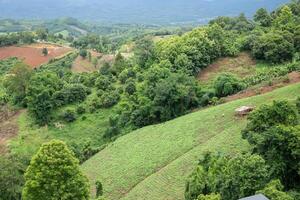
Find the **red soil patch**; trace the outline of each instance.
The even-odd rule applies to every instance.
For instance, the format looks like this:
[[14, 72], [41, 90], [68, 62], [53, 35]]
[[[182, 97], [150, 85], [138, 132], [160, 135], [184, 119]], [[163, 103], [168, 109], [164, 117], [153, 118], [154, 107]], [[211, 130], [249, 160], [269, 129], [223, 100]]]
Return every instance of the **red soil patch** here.
[[230, 72], [238, 75], [242, 77], [246, 75], [249, 75], [249, 71], [251, 71], [254, 67], [256, 63], [249, 53], [243, 52], [236, 57], [227, 57], [218, 59], [218, 60], [201, 71], [198, 76], [198, 80], [205, 82], [214, 78], [215, 78], [215, 76], [221, 72]]
[[7, 153], [7, 141], [17, 135], [19, 128], [18, 130], [17, 120], [19, 116], [23, 111], [10, 111], [6, 110], [6, 108], [2, 109], [0, 112], [0, 155], [2, 155]]
[[[35, 44], [23, 46], [14, 46], [4, 47], [0, 48], [0, 60], [5, 59], [11, 57], [18, 57], [19, 59], [23, 59], [25, 63], [34, 68], [46, 63], [51, 59], [55, 58], [60, 57], [71, 51], [72, 49], [68, 47], [64, 47], [56, 45], [37, 43], [39, 44]], [[48, 49], [48, 54], [47, 56], [43, 56], [42, 51], [43, 47]]]
[[225, 98], [226, 103], [227, 102], [232, 101], [257, 95], [262, 94], [273, 91], [274, 90], [278, 88], [286, 86], [291, 84], [298, 83], [300, 82], [300, 72], [290, 72], [292, 73], [288, 74], [288, 81], [279, 81], [270, 86], [269, 85], [260, 87], [261, 88], [250, 88], [243, 91], [234, 95]]

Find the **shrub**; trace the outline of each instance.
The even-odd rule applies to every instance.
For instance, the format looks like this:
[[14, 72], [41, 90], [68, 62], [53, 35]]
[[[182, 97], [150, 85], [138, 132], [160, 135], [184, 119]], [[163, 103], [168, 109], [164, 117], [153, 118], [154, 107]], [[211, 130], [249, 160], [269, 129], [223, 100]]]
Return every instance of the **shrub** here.
[[96, 79], [95, 84], [95, 86], [99, 89], [103, 90], [104, 91], [109, 90], [111, 85], [111, 82], [107, 76], [102, 76], [104, 75], [100, 76]]
[[68, 122], [72, 122], [76, 120], [76, 115], [74, 110], [68, 109], [65, 111], [64, 111], [62, 115], [61, 116], [61, 117], [64, 121], [70, 123]]
[[298, 110], [299, 115], [300, 113], [300, 97], [298, 97], [296, 101], [296, 105]]
[[83, 105], [79, 105], [76, 110], [77, 114], [79, 114], [80, 115], [85, 113], [86, 111], [85, 107]]
[[197, 199], [198, 200], [221, 200], [221, 198], [220, 194], [213, 194], [205, 195], [201, 194]]
[[267, 184], [265, 188], [257, 192], [259, 194], [263, 194], [267, 197], [273, 200], [294, 200], [294, 198], [293, 198], [283, 191], [284, 188], [280, 181], [281, 180], [273, 180], [268, 184]]
[[83, 85], [81, 84], [71, 84], [69, 85], [65, 85], [63, 89], [54, 93], [53, 97], [55, 101], [57, 106], [67, 105], [68, 104], [76, 102], [80, 102], [84, 101], [87, 96], [90, 92], [90, 90]]
[[88, 53], [87, 50], [83, 49], [82, 48], [79, 52], [79, 54], [84, 60], [86, 58]]
[[120, 98], [120, 96], [118, 92], [116, 91], [112, 91], [114, 92], [107, 92], [102, 95], [99, 100], [100, 102], [101, 107], [106, 108], [112, 107], [113, 105], [117, 104]]
[[245, 84], [242, 83], [241, 80], [240, 80], [233, 75], [231, 74], [223, 74], [218, 77], [217, 78], [214, 83], [214, 88], [217, 96], [219, 97], [223, 97], [234, 94], [244, 89], [245, 88]]
[[136, 88], [135, 84], [133, 80], [127, 80], [126, 83], [125, 88], [125, 92], [129, 94], [130, 95], [134, 94], [136, 92]]
[[109, 128], [105, 131], [104, 138], [111, 138], [121, 133], [120, 132], [118, 121], [119, 121], [119, 116], [117, 115], [115, 116], [111, 116], [109, 119]]
[[98, 179], [95, 184], [96, 186], [96, 197], [99, 197], [103, 195], [103, 188], [102, 184]]

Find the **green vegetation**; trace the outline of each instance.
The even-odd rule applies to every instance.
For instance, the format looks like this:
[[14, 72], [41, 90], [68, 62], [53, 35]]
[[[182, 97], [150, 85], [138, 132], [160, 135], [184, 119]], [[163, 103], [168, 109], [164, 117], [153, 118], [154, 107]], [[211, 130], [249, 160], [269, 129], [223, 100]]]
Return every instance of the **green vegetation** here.
[[247, 120], [234, 117], [234, 110], [243, 105], [247, 105], [258, 106], [274, 100], [295, 100], [300, 89], [300, 84], [294, 85], [285, 87], [263, 95], [236, 101], [209, 108], [184, 116], [163, 124], [151, 126], [140, 129], [118, 139], [112, 144], [90, 159], [82, 165], [82, 169], [88, 176], [92, 184], [97, 180], [101, 180], [104, 186], [104, 196], [114, 199], [124, 197], [124, 199], [155, 198], [155, 199], [178, 198], [183, 199], [184, 187], [185, 182], [190, 172], [197, 163], [199, 157], [207, 151], [217, 151], [234, 155], [238, 152], [249, 151], [249, 146], [245, 140], [242, 140], [240, 132], [246, 127]]
[[[252, 155], [236, 155], [231, 158], [217, 155], [206, 154], [195, 171], [190, 176], [186, 186], [185, 196], [187, 200], [195, 199], [200, 194], [220, 193], [222, 199], [238, 199], [243, 197], [252, 195], [258, 190], [265, 187], [261, 192], [265, 193], [272, 198], [276, 199], [280, 198], [285, 199], [294, 199], [282, 191], [285, 190], [298, 189], [300, 179], [299, 166], [300, 155], [298, 151], [300, 147], [299, 114], [294, 105], [286, 101], [274, 101], [273, 105], [264, 105], [250, 114], [248, 123], [246, 127], [242, 132], [245, 139], [253, 146]], [[276, 181], [271, 181], [267, 186], [267, 183], [273, 179]]]
[[46, 198], [48, 199], [85, 200], [89, 200], [89, 186], [87, 178], [80, 172], [79, 162], [74, 156], [73, 152], [68, 149], [65, 143], [60, 141], [54, 140], [50, 142], [43, 144], [39, 150], [36, 155], [33, 156], [29, 166], [26, 171], [25, 176], [25, 183], [22, 194], [22, 199], [27, 200], [41, 200]]
[[[61, 162], [61, 155], [66, 155], [75, 171], [70, 177], [82, 177], [78, 169], [78, 163], [84, 163], [82, 167], [92, 181], [93, 192], [98, 199], [108, 198], [115, 199], [181, 199], [185, 196], [187, 200], [202, 199], [236, 199], [253, 194], [264, 189], [269, 196], [288, 192], [292, 197], [297, 197], [299, 162], [299, 125], [298, 119], [299, 99], [295, 100], [300, 89], [299, 84], [286, 87], [264, 95], [236, 101], [213, 107], [209, 107], [225, 102], [225, 97], [235, 94], [249, 87], [257, 87], [265, 81], [270, 85], [278, 79], [288, 77], [290, 72], [300, 71], [299, 56], [300, 42], [299, 13], [300, 3], [294, 1], [270, 13], [263, 9], [258, 10], [253, 21], [241, 14], [237, 17], [219, 17], [211, 21], [209, 25], [196, 28], [191, 31], [147, 32], [147, 26], [138, 37], [128, 36], [122, 38], [89, 33], [90, 24], [83, 24], [72, 18], [62, 19], [51, 25], [72, 28], [80, 32], [80, 36], [56, 34], [41, 26], [37, 26], [29, 32], [12, 33], [1, 35], [0, 44], [7, 45], [29, 43], [36, 41], [47, 41], [67, 43], [78, 49], [63, 57], [54, 59], [34, 70], [30, 70], [27, 66], [16, 60], [11, 59], [0, 62], [0, 100], [2, 105], [23, 109], [16, 114], [18, 126], [18, 136], [9, 142], [9, 156], [3, 159], [9, 164], [12, 156], [16, 158], [16, 164], [29, 166], [25, 176], [26, 182], [23, 192], [23, 199], [40, 199], [44, 195], [61, 196], [66, 199], [89, 199], [85, 183], [74, 186], [69, 193], [63, 189], [77, 182], [66, 183], [60, 179], [60, 171], [53, 171], [55, 162], [43, 159], [43, 154], [50, 154], [51, 159]], [[251, 73], [242, 78], [237, 69], [236, 74], [216, 72], [214, 78], [200, 84], [195, 77], [207, 67], [221, 57], [234, 57], [249, 52], [253, 55], [252, 69], [240, 69]], [[89, 73], [74, 73], [70, 68], [78, 55], [97, 68], [98, 60], [91, 60], [97, 50], [102, 60], [100, 70]], [[13, 183], [12, 190], [8, 187], [4, 187], [3, 191], [14, 200], [18, 200], [23, 182], [18, 176], [13, 180], [9, 174], [13, 170], [9, 169], [1, 175]], [[234, 110], [242, 105], [259, 106], [273, 100], [286, 100], [262, 107], [249, 117], [249, 124], [245, 118], [235, 116]], [[45, 182], [49, 178], [49, 186], [33, 183]], [[46, 56], [49, 51], [45, 48], [40, 51]], [[59, 139], [64, 142], [48, 142], [53, 139]], [[279, 179], [281, 183], [275, 184], [271, 181]], [[218, 152], [217, 154], [206, 154], [207, 151]], [[63, 188], [60, 193], [54, 188]], [[188, 178], [185, 194], [184, 186]], [[122, 44], [122, 51], [117, 51]], [[65, 171], [64, 165], [59, 169]], [[122, 33], [114, 33], [118, 37]], [[105, 52], [111, 55], [101, 55]], [[197, 169], [189, 176], [191, 171]]]

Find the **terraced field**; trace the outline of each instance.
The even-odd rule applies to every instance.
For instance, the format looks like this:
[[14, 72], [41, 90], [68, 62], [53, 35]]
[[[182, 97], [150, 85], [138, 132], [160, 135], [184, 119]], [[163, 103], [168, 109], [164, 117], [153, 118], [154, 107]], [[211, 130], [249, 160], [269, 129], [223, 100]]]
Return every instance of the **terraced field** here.
[[221, 105], [201, 110], [193, 113], [162, 124], [146, 127], [133, 132], [118, 139], [110, 145], [82, 165], [82, 169], [88, 175], [93, 187], [96, 180], [100, 180], [104, 186], [104, 195], [112, 200], [119, 199], [134, 200], [138, 199], [167, 200], [184, 199], [184, 188], [186, 179], [202, 154], [206, 151], [220, 151], [229, 153], [233, 153], [249, 150], [249, 146], [241, 137], [240, 132], [245, 126], [247, 122], [245, 118], [239, 118], [234, 115], [234, 110], [238, 107], [245, 105], [258, 106], [266, 103], [270, 103], [274, 100], [294, 100], [300, 92], [300, 84], [296, 84], [284, 87], [265, 94], [231, 102]]

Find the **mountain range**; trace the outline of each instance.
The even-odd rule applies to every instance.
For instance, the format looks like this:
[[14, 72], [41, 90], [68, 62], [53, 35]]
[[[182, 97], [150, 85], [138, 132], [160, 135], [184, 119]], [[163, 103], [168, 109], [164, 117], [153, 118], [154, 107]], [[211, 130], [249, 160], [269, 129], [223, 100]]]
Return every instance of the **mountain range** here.
[[62, 17], [72, 17], [84, 20], [113, 23], [133, 23], [156, 24], [196, 22], [200, 23], [204, 23], [208, 20], [217, 16], [224, 15], [233, 16], [243, 12], [248, 16], [251, 17], [257, 8], [264, 7], [270, 10], [276, 8], [289, 0], [50, 0], [0, 0], [0, 18], [27, 19], [50, 19]]

